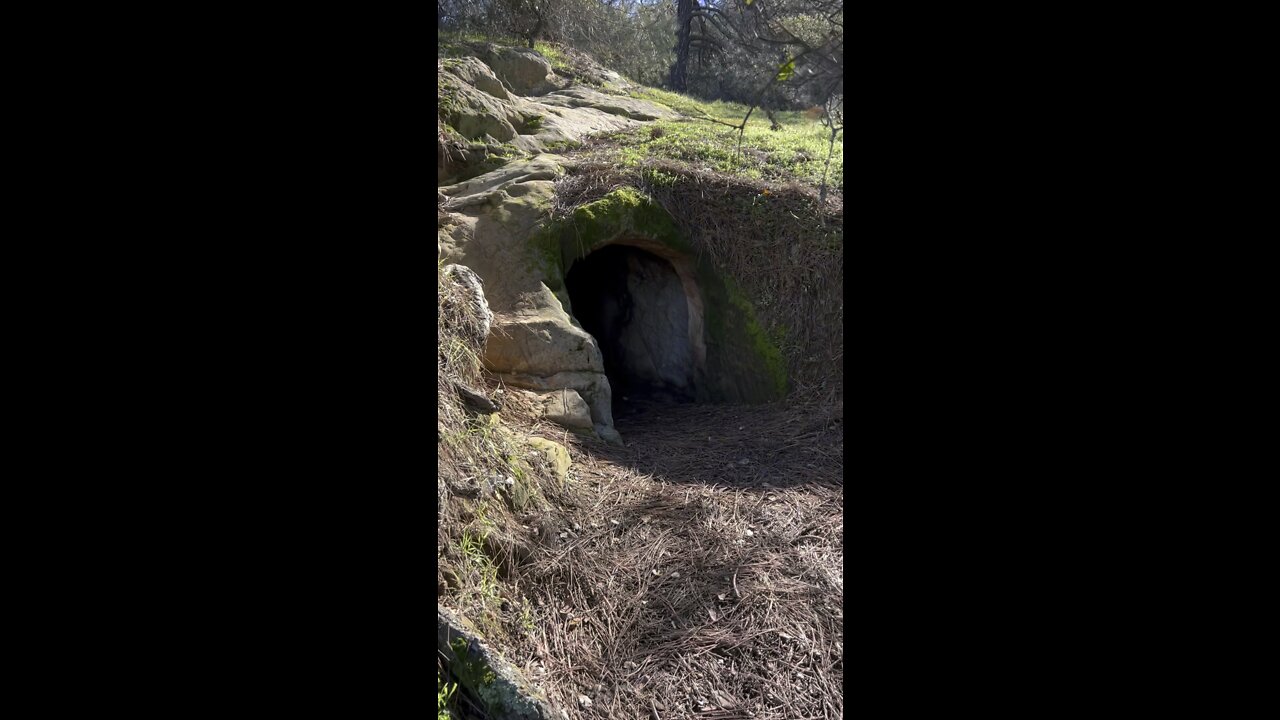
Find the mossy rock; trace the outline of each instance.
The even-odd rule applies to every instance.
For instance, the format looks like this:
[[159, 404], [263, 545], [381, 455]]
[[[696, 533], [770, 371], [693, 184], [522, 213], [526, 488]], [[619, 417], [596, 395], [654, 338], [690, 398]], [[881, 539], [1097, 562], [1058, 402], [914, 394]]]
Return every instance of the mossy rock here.
[[682, 258], [691, 268], [702, 299], [706, 357], [697, 382], [698, 400], [761, 403], [783, 399], [789, 389], [785, 357], [759, 321], [753, 306], [732, 278], [717, 270], [707, 258], [700, 255], [670, 214], [662, 206], [632, 187], [620, 188], [599, 199], [576, 208], [569, 217], [546, 227], [529, 241], [538, 265], [551, 278], [547, 285], [572, 313], [562, 280], [574, 262], [610, 243], [631, 244], [670, 258]]
[[498, 656], [472, 624], [454, 612], [438, 606], [438, 649], [445, 658], [448, 670], [471, 696], [476, 698], [490, 717], [514, 720], [551, 720], [558, 717], [545, 699], [521, 674], [517, 669]]
[[533, 436], [528, 439], [528, 444], [545, 455], [554, 473], [562, 484], [568, 481], [568, 470], [571, 465], [571, 459], [568, 450], [561, 444], [541, 437]]

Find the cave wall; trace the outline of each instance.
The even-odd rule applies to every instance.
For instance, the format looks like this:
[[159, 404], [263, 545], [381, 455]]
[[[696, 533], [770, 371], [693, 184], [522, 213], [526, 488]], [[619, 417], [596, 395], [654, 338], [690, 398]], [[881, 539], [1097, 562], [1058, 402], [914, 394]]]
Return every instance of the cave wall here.
[[577, 320], [599, 343], [615, 397], [620, 393], [640, 394], [667, 400], [695, 400], [695, 358], [690, 330], [690, 309], [684, 285], [671, 262], [632, 246], [613, 243], [577, 261], [570, 269], [566, 281]]
[[[672, 264], [686, 299], [687, 334], [692, 362], [695, 400], [706, 402], [768, 402], [782, 399], [788, 390], [786, 367], [781, 353], [758, 322], [753, 307], [733, 281], [698, 254], [667, 211], [633, 188], [621, 188], [594, 202], [578, 207], [568, 219], [551, 225], [535, 242], [550, 270], [562, 279], [575, 262], [608, 245], [625, 245], [643, 249]], [[550, 288], [573, 316], [572, 300], [562, 281]]]

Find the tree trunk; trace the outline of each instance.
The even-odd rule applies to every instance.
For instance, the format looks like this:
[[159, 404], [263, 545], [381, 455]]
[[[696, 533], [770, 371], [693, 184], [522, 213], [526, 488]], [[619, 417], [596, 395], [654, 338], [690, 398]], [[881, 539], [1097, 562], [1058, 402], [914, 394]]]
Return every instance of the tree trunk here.
[[677, 0], [677, 43], [675, 48], [676, 60], [671, 69], [670, 78], [670, 84], [673, 90], [679, 92], [685, 92], [687, 88], [687, 75], [691, 25], [696, 0]]

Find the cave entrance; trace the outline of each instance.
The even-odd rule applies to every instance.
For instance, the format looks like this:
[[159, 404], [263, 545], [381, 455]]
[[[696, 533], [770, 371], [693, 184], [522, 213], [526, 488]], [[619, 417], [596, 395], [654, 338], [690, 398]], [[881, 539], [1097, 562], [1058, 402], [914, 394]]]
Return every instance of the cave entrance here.
[[695, 384], [697, 333], [690, 333], [691, 321], [700, 326], [690, 309], [690, 291], [670, 261], [635, 246], [610, 244], [573, 263], [565, 279], [574, 317], [599, 342], [605, 370], [610, 382], [615, 415], [627, 415], [646, 404], [692, 402], [697, 396]]

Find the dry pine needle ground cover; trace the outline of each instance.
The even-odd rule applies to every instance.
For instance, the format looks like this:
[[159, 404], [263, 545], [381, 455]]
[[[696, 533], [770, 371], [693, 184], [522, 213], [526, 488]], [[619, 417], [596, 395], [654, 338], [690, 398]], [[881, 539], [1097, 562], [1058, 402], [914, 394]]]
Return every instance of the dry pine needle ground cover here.
[[[484, 619], [488, 636], [572, 718], [839, 718], [843, 709], [843, 587], [842, 440], [839, 417], [815, 415], [811, 408], [670, 406], [651, 408], [617, 422], [629, 444], [626, 449], [568, 436], [551, 426], [511, 419], [529, 432], [568, 443], [576, 460], [565, 485], [550, 480], [539, 487], [546, 506], [515, 517], [516, 524], [490, 538], [493, 573], [488, 580], [465, 558], [441, 559], [461, 586], [441, 600]], [[493, 590], [475, 591], [488, 582]]]
[[[456, 375], [503, 400], [501, 416], [469, 416], [450, 393], [441, 390], [438, 545], [440, 602], [470, 618], [494, 645], [570, 718], [833, 719], [843, 716], [842, 236], [842, 197], [820, 206], [812, 187], [784, 186], [655, 163], [622, 171], [588, 163], [574, 166], [557, 189], [561, 213], [623, 185], [638, 187], [674, 212], [698, 246], [756, 297], [761, 319], [787, 355], [793, 391], [787, 404], [763, 406], [644, 406], [616, 418], [626, 448], [583, 439], [536, 419], [536, 399], [527, 392], [486, 382], [457, 309], [465, 306], [443, 291], [439, 337], [442, 389]], [[568, 446], [573, 463], [562, 483], [546, 455], [527, 444], [530, 436], [542, 436]]]

